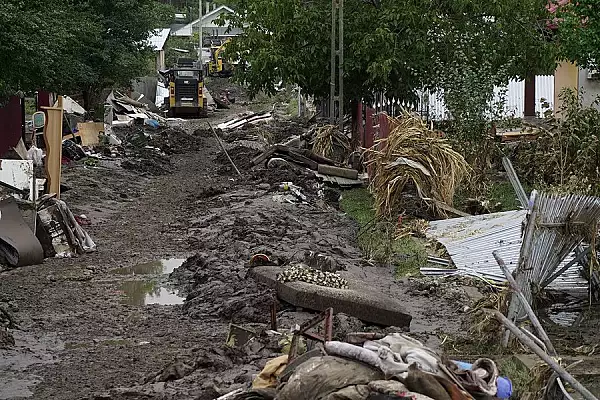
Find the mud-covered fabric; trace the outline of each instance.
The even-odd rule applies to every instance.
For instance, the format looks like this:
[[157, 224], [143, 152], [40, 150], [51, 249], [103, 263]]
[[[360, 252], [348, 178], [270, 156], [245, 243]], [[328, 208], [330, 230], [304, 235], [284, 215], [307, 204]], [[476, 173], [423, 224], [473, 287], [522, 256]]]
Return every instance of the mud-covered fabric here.
[[[365, 386], [371, 381], [383, 379], [383, 373], [379, 370], [362, 363], [346, 359], [330, 356], [311, 358], [297, 368], [286, 384], [279, 392], [276, 399], [281, 400], [365, 400], [368, 395], [368, 390], [363, 395], [362, 388], [351, 389], [354, 386]], [[347, 396], [345, 397], [334, 397], [336, 396]]]

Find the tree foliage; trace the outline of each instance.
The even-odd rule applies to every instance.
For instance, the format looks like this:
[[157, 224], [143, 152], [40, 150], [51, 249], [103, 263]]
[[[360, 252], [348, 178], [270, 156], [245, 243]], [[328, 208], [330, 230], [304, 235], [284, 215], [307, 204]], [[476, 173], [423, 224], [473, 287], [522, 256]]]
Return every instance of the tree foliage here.
[[[554, 62], [553, 46], [545, 41], [545, 0], [501, 0], [490, 2], [474, 0], [425, 0], [416, 2], [408, 0], [381, 0], [379, 8], [363, 0], [345, 0], [344, 38], [345, 44], [344, 74], [346, 99], [369, 99], [374, 92], [385, 92], [388, 96], [406, 99], [419, 88], [439, 88], [451, 90], [457, 81], [456, 77], [466, 70], [478, 72], [483, 65], [494, 74], [486, 74], [486, 91], [496, 83], [505, 82], [514, 77], [526, 77], [529, 73], [551, 70]], [[331, 0], [280, 0], [275, 3], [270, 0], [231, 0], [232, 5], [238, 14], [232, 18], [232, 26], [243, 27], [246, 33], [235, 40], [230, 47], [245, 67], [239, 71], [238, 79], [247, 83], [253, 92], [263, 91], [272, 92], [274, 83], [298, 84], [304, 92], [318, 96], [327, 96], [329, 91], [331, 10]]]
[[5, 95], [18, 91], [48, 90], [65, 91], [93, 91], [109, 86], [127, 84], [133, 78], [145, 72], [151, 52], [147, 45], [149, 32], [164, 25], [172, 16], [170, 8], [152, 0], [5, 0], [0, 8], [0, 50], [4, 56], [0, 58], [0, 95]]
[[575, 62], [584, 67], [598, 67], [600, 60], [600, 2], [597, 0], [578, 0], [572, 2], [558, 1], [557, 4], [550, 5], [550, 10], [555, 13], [555, 22], [557, 22], [558, 28], [557, 33], [563, 57]]

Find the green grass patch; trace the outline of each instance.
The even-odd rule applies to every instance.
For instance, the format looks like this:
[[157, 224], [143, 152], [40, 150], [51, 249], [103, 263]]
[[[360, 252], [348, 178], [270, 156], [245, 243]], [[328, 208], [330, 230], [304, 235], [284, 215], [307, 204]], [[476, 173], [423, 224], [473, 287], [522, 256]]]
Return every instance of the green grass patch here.
[[343, 211], [347, 213], [351, 217], [358, 222], [361, 228], [374, 221], [375, 217], [374, 203], [373, 198], [366, 188], [357, 188], [343, 191], [340, 205]]
[[[500, 182], [496, 182], [491, 184], [489, 191], [489, 196], [492, 203], [501, 202], [501, 207], [500, 211], [506, 211], [519, 209], [521, 205], [513, 188], [510, 182], [506, 181], [502, 181]], [[525, 188], [526, 193], [529, 194], [528, 188]]]
[[341, 209], [359, 224], [358, 243], [365, 257], [381, 264], [393, 265], [397, 276], [413, 275], [419, 273], [419, 268], [426, 265], [427, 257], [426, 249], [422, 242], [412, 237], [405, 237], [399, 240], [395, 239], [396, 222], [376, 219], [373, 198], [366, 188], [357, 188], [342, 192]]
[[424, 244], [418, 239], [411, 237], [405, 237], [394, 241], [393, 250], [395, 257], [395, 272], [398, 277], [405, 276], [412, 276], [420, 273], [420, 268], [425, 266], [427, 263], [427, 251]]
[[[494, 181], [488, 183], [485, 192], [487, 193], [483, 196], [479, 197], [480, 200], [487, 200], [491, 209], [488, 211], [493, 212], [500, 212], [520, 209], [521, 205], [513, 188], [509, 181]], [[454, 205], [457, 209], [469, 211], [467, 208], [467, 200], [476, 197], [467, 192], [463, 189], [456, 192], [454, 198]], [[523, 184], [525, 192], [528, 197], [533, 188], [531, 186]], [[496, 203], [500, 203], [498, 207], [496, 207]]]

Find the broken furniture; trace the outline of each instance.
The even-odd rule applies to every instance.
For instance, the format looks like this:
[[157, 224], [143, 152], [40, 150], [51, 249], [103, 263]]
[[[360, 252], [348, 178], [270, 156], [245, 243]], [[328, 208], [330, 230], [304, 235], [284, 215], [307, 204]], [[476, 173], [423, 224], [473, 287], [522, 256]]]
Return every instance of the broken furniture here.
[[[294, 330], [294, 332], [288, 356], [288, 363], [291, 363], [297, 356], [298, 344], [300, 336], [320, 342], [324, 343], [332, 340], [333, 318], [333, 308], [328, 308], [319, 315], [306, 322], [297, 329]], [[320, 336], [307, 331], [322, 322], [324, 322], [324, 336]]]
[[39, 264], [44, 260], [44, 254], [41, 244], [23, 218], [14, 197], [8, 197], [0, 201], [0, 264], [6, 264], [15, 267]]
[[60, 198], [61, 165], [62, 153], [62, 127], [63, 117], [62, 96], [58, 97], [57, 107], [43, 107], [47, 114], [46, 124], [44, 130], [44, 137], [46, 148], [46, 173], [48, 181], [48, 192], [55, 194], [59, 200]]
[[70, 210], [64, 202], [48, 196], [41, 200], [38, 209], [38, 221], [36, 234], [40, 241], [44, 250], [44, 257], [71, 257], [89, 252], [93, 252], [97, 249], [95, 244], [89, 235], [79, 224]]

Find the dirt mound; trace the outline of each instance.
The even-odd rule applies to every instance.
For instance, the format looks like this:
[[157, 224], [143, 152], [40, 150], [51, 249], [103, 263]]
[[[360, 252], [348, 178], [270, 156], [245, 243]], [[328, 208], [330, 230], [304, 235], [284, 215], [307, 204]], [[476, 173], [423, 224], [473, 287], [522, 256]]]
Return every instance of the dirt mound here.
[[270, 134], [268, 139], [271, 144], [275, 144], [284, 142], [294, 136], [300, 136], [307, 132], [307, 128], [304, 124], [297, 121], [291, 120], [277, 120], [264, 128]]
[[176, 154], [199, 150], [203, 148], [204, 135], [203, 130], [199, 129], [190, 134], [181, 127], [175, 126], [162, 126], [156, 129], [143, 125], [133, 125], [129, 126], [114, 127], [113, 130], [122, 141], [124, 147], [130, 151], [138, 149], [142, 149], [148, 146], [158, 148], [166, 154]]
[[236, 99], [236, 103], [240, 103], [248, 101], [248, 96], [244, 88], [234, 83], [228, 78], [209, 77], [205, 82], [206, 87], [213, 97], [218, 97], [220, 93], [225, 91], [229, 91], [230, 95]]
[[217, 257], [210, 257], [205, 254], [197, 254], [189, 259], [171, 274], [171, 278], [184, 286], [188, 294], [183, 309], [193, 318], [202, 318], [208, 316], [218, 316], [236, 322], [261, 322], [265, 323], [269, 321], [269, 310], [275, 298], [273, 291], [247, 277], [247, 270], [244, 266], [236, 265]]
[[152, 175], [156, 176], [168, 174], [172, 173], [170, 166], [170, 162], [166, 159], [159, 157], [152, 157], [150, 158], [140, 157], [130, 159], [126, 159], [121, 162], [121, 166], [126, 169], [138, 172], [142, 174]]
[[167, 154], [178, 154], [193, 151], [197, 151], [203, 148], [204, 144], [204, 138], [207, 136], [204, 130], [198, 129], [191, 134], [178, 127], [168, 127], [164, 128], [160, 128], [152, 133], [150, 140], [150, 145], [157, 147]]
[[[226, 150], [240, 172], [241, 171], [248, 171], [252, 166], [251, 160], [261, 152], [259, 150], [243, 146], [234, 146], [236, 147]], [[225, 152], [221, 151], [216, 155], [216, 162], [222, 166], [218, 172], [224, 175], [237, 174], [229, 161]]]

